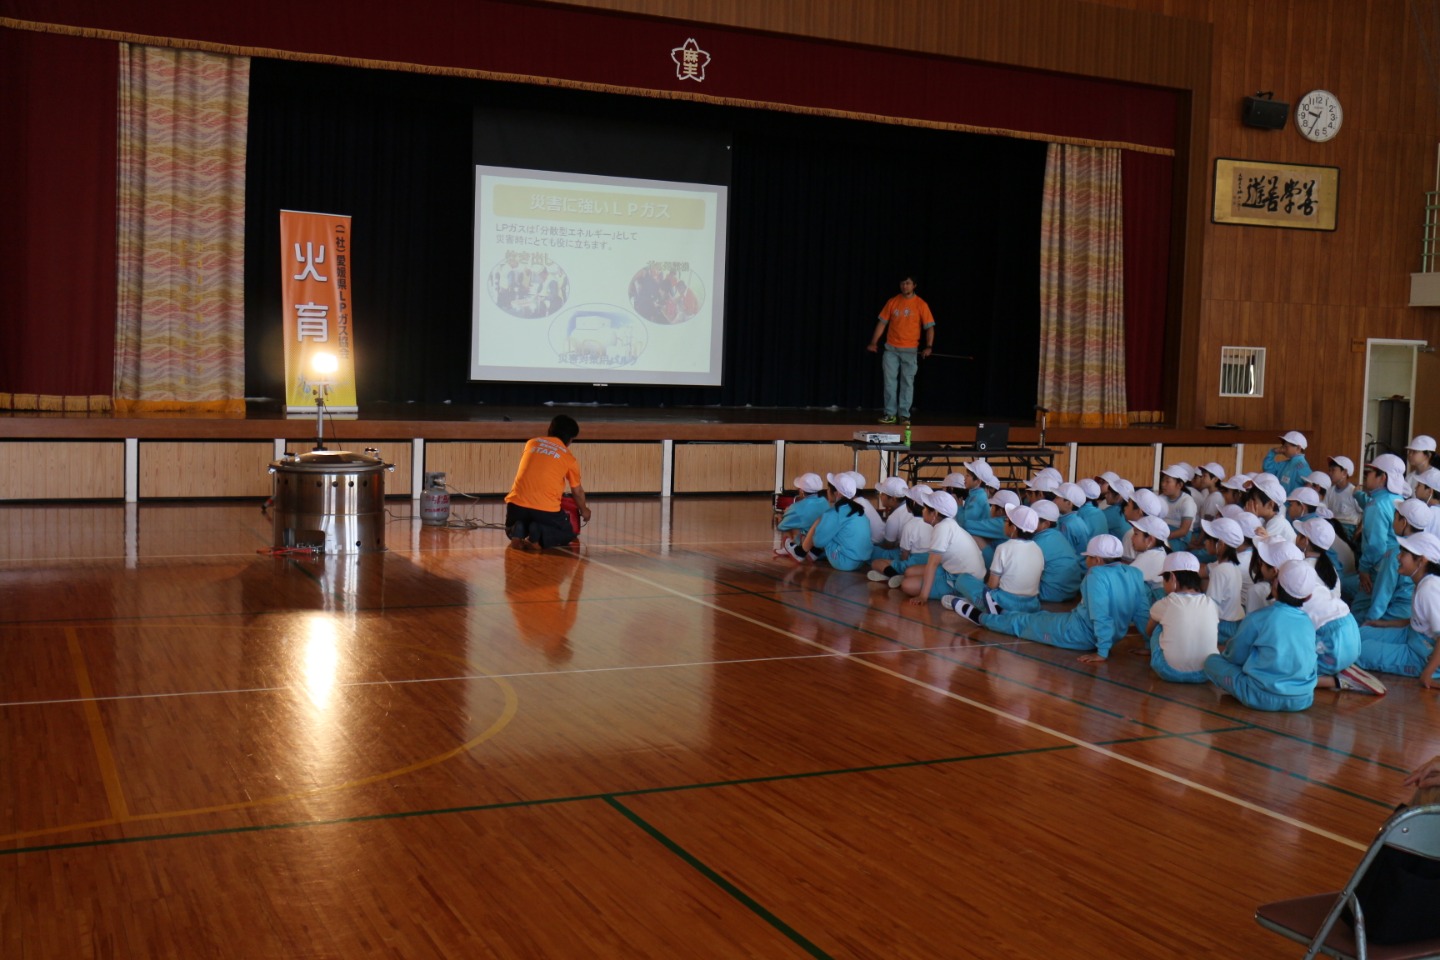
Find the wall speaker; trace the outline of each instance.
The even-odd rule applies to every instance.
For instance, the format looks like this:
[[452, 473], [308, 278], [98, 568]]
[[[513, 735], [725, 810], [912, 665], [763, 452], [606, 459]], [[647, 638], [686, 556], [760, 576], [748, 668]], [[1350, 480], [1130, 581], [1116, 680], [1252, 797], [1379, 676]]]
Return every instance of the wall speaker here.
[[1248, 96], [1244, 98], [1242, 112], [1242, 123], [1247, 126], [1263, 129], [1277, 130], [1285, 127], [1289, 113], [1290, 104], [1266, 98]]

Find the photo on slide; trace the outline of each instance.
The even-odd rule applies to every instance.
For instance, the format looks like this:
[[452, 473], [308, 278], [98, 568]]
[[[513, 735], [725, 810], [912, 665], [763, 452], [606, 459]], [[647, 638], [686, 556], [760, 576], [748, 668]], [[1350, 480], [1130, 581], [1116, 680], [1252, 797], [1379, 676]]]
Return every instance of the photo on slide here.
[[562, 309], [569, 295], [569, 277], [561, 266], [544, 253], [508, 251], [505, 259], [496, 265], [489, 273], [487, 285], [492, 301], [509, 315], [523, 319], [549, 316]]
[[703, 284], [688, 262], [651, 261], [636, 272], [630, 281], [628, 295], [635, 312], [651, 323], [669, 325], [682, 324], [699, 314], [703, 306], [705, 293]]
[[549, 332], [549, 342], [558, 364], [574, 367], [594, 369], [613, 369], [633, 366], [643, 354], [648, 344], [648, 336], [643, 323], [626, 311], [608, 304], [584, 304], [562, 315], [552, 322]]

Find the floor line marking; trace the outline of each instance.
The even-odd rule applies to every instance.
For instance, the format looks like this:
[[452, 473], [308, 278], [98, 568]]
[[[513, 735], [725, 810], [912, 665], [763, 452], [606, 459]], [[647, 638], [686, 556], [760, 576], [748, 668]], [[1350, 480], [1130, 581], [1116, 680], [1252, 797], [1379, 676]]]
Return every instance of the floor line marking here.
[[[858, 657], [856, 662], [863, 666], [1004, 719], [1050, 735], [1081, 748], [1240, 807], [1300, 830], [1305, 831], [1359, 851], [1366, 849], [1367, 845], [1289, 816], [1089, 742], [1028, 719], [1017, 717], [995, 707]], [[835, 652], [821, 643], [699, 598], [687, 596], [690, 601], [718, 612], [818, 648]], [[661, 583], [588, 557], [589, 562], [630, 576], [657, 589], [671, 590]], [[678, 591], [670, 590], [678, 596], [686, 596]]]
[[81, 695], [77, 702], [82, 703], [94, 748], [112, 818], [118, 822], [129, 820], [129, 813], [112, 749], [103, 722], [80, 644], [78, 634], [74, 628], [65, 628], [67, 645]]

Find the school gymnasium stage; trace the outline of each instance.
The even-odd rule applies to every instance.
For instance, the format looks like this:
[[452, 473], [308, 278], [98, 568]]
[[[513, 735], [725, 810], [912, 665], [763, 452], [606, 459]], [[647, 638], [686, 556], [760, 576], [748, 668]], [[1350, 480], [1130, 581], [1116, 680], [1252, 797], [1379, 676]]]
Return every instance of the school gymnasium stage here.
[[[241, 419], [4, 418], [8, 499], [0, 508], [0, 745], [4, 758], [0, 950], [6, 957], [1054, 957], [1294, 956], [1295, 949], [1251, 920], [1257, 903], [1339, 887], [1394, 802], [1407, 769], [1440, 751], [1434, 693], [1398, 679], [1383, 699], [1324, 691], [1303, 715], [1258, 714], [1208, 688], [1158, 682], [1132, 635], [1098, 668], [1060, 651], [987, 633], [930, 604], [918, 607], [860, 576], [775, 557], [770, 501], [780, 438], [784, 473], [849, 466], [848, 436], [871, 425], [862, 413], [571, 409], [595, 514], [576, 548], [539, 554], [506, 549], [499, 496], [521, 442], [562, 409], [372, 412], [326, 426], [344, 445], [393, 444], [401, 495], [388, 502], [387, 553], [315, 558], [266, 556], [272, 523], [260, 509], [276, 437], [301, 450], [314, 425], [261, 410]], [[1129, 457], [1138, 483], [1156, 458], [1206, 450], [1248, 458], [1205, 431], [1120, 431], [1083, 444], [1072, 431], [1049, 431], [1061, 470]], [[475, 501], [456, 496], [453, 526], [422, 526], [409, 496], [410, 444], [419, 437]], [[971, 428], [919, 419], [914, 440], [964, 439]], [[656, 496], [666, 440], [676, 494]], [[54, 499], [14, 494], [38, 471]], [[1258, 452], [1273, 430], [1227, 436]], [[135, 503], [123, 497], [127, 461], [138, 473]]]

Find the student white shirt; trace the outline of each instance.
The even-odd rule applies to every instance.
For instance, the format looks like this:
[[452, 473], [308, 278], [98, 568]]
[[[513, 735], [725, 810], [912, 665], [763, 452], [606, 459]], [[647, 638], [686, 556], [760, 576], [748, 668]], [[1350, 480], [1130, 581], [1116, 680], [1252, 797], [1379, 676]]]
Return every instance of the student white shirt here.
[[930, 552], [943, 554], [941, 565], [948, 574], [968, 573], [983, 580], [985, 573], [983, 556], [980, 548], [972, 535], [951, 518], [942, 518], [932, 529]]
[[[1339, 599], [1341, 595], [1341, 584], [1338, 575], [1334, 587], [1325, 587], [1322, 579], [1320, 584], [1324, 591]], [[1306, 557], [1305, 560], [1313, 569], [1317, 566], [1318, 557]], [[1319, 579], [1319, 575], [1317, 570], [1317, 579]]]
[[925, 552], [930, 549], [933, 527], [921, 517], [913, 517], [903, 528], [898, 543], [899, 549], [909, 554]]
[[1253, 547], [1247, 547], [1237, 553], [1238, 566], [1240, 573], [1240, 595], [1243, 607], [1248, 611], [1248, 605], [1250, 593], [1253, 582], [1251, 575], [1251, 563], [1254, 553]]
[[1165, 550], [1159, 547], [1155, 547], [1138, 554], [1130, 565], [1141, 571], [1147, 584], [1153, 587], [1160, 586], [1165, 555]]
[[1223, 494], [1218, 490], [1214, 490], [1201, 494], [1196, 502], [1200, 518], [1213, 519], [1219, 516], [1225, 503]]
[[1354, 574], [1357, 569], [1355, 553], [1350, 545], [1337, 537], [1332, 547], [1335, 554], [1340, 563], [1342, 576]]
[[1172, 531], [1177, 530], [1187, 520], [1192, 521], [1192, 528], [1190, 532], [1194, 532], [1194, 521], [1198, 514], [1198, 508], [1195, 500], [1188, 494], [1183, 492], [1173, 500], [1161, 497], [1167, 509], [1166, 521]]
[[1164, 628], [1159, 640], [1167, 663], [1177, 671], [1198, 671], [1208, 656], [1217, 652], [1219, 610], [1206, 594], [1175, 592], [1154, 603], [1150, 610], [1150, 618]]
[[884, 520], [874, 506], [866, 498], [857, 496], [853, 501], [860, 504], [865, 515], [870, 524], [871, 538], [872, 543], [878, 544], [884, 541], [885, 524]]
[[1226, 621], [1238, 621], [1244, 617], [1242, 573], [1240, 568], [1236, 563], [1215, 561], [1209, 565], [1209, 583], [1206, 594], [1216, 605], [1219, 612], [1219, 619]]
[[902, 502], [892, 511], [885, 521], [884, 527], [883, 542], [899, 543], [902, 532], [909, 521], [916, 518], [909, 511], [907, 504]]
[[1286, 518], [1278, 513], [1265, 522], [1264, 527], [1267, 537], [1282, 540], [1293, 543], [1296, 538], [1296, 532]]
[[1422, 578], [1416, 587], [1412, 607], [1411, 628], [1416, 632], [1433, 640], [1440, 636], [1440, 576], [1429, 574]]
[[1333, 487], [1327, 492], [1324, 498], [1324, 502], [1334, 515], [1336, 520], [1345, 525], [1357, 525], [1360, 521], [1362, 513], [1355, 498], [1356, 487], [1352, 484], [1342, 489]]
[[1044, 554], [1040, 547], [1031, 540], [1015, 539], [1005, 541], [997, 546], [990, 567], [990, 572], [999, 575], [999, 589], [1018, 596], [1025, 597], [1038, 595], [1040, 582], [1044, 568]]
[[1349, 606], [1342, 601], [1338, 596], [1333, 596], [1325, 591], [1318, 591], [1302, 605], [1302, 609], [1310, 618], [1314, 626], [1318, 629], [1328, 623], [1346, 616], [1352, 616]]
[[1134, 531], [1134, 527], [1129, 527], [1121, 538], [1122, 546], [1122, 559], [1133, 562], [1136, 556], [1136, 552], [1134, 547], [1132, 538]]

